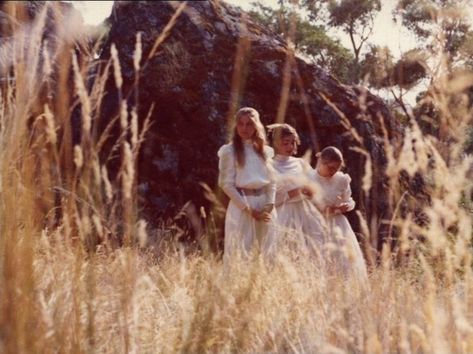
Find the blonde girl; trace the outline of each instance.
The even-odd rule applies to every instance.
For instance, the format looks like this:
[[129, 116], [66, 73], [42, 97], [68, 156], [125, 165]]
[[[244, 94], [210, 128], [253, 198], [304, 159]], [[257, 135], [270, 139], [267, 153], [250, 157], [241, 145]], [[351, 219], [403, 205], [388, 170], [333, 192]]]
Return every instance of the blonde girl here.
[[244, 107], [237, 112], [235, 118], [235, 126], [229, 143], [221, 147], [218, 152], [219, 160], [219, 185], [228, 196], [230, 200], [226, 213], [225, 226], [224, 260], [228, 260], [231, 255], [238, 255], [246, 256], [253, 252], [261, 252], [265, 255], [271, 254], [275, 246], [276, 237], [274, 225], [276, 218], [274, 207], [276, 186], [271, 165], [273, 150], [266, 145], [265, 132], [258, 113], [254, 108]]
[[274, 167], [277, 173], [277, 189], [275, 203], [278, 216], [278, 224], [282, 230], [284, 242], [300, 251], [309, 251], [313, 254], [318, 254], [325, 241], [327, 232], [324, 218], [310, 200], [313, 194], [312, 181], [315, 172], [305, 160], [293, 156], [297, 151], [297, 147], [301, 142], [295, 129], [288, 124], [273, 124], [268, 127], [270, 142], [275, 151], [274, 162]]

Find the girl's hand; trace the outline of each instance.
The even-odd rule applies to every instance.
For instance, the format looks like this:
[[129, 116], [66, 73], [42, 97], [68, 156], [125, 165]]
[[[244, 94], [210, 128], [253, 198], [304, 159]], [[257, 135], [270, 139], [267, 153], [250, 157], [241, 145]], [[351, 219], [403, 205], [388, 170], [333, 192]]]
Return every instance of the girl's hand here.
[[256, 220], [258, 220], [266, 222], [269, 222], [271, 219], [271, 214], [269, 212], [263, 211], [259, 213], [259, 219]]
[[341, 214], [345, 213], [349, 210], [349, 206], [348, 203], [343, 203], [338, 206], [339, 207], [330, 206], [326, 207], [325, 212], [329, 215]]
[[[266, 209], [266, 205], [265, 207], [262, 211], [258, 211], [258, 210], [252, 208], [248, 208], [246, 209], [249, 214], [256, 220], [261, 221], [268, 222], [271, 220], [271, 216], [270, 211], [264, 210]], [[269, 204], [271, 207], [272, 210], [272, 204]]]
[[349, 208], [349, 204], [347, 203], [342, 203], [338, 208], [341, 213], [345, 213], [347, 212]]
[[302, 187], [301, 193], [306, 196], [310, 198], [312, 198], [313, 194], [313, 193], [312, 189], [305, 187], [303, 189]]
[[251, 216], [252, 218], [253, 216], [253, 218], [258, 220], [260, 215], [260, 212], [257, 210], [249, 207], [247, 210]]
[[329, 215], [333, 215], [340, 214], [341, 212], [339, 208], [338, 207], [328, 206], [325, 209], [325, 213]]
[[327, 206], [324, 211], [325, 214], [329, 215], [333, 215], [335, 210], [335, 207]]

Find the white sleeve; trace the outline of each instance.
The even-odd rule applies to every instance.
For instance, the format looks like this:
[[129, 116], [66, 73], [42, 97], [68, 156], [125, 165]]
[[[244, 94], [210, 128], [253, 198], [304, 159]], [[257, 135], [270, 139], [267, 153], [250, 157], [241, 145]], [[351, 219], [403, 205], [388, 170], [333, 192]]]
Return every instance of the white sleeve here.
[[350, 185], [351, 179], [351, 178], [348, 174], [344, 174], [343, 176], [343, 180], [341, 181], [342, 189], [341, 199], [341, 203], [347, 203], [348, 205], [348, 211], [354, 210], [355, 206], [355, 202], [352, 197], [352, 193]]
[[218, 184], [231, 200], [242, 210], [248, 207], [248, 204], [243, 197], [238, 191], [235, 184], [236, 178], [236, 163], [234, 154], [232, 146], [228, 145], [225, 145], [220, 148], [218, 152], [219, 160], [219, 171]]
[[272, 177], [272, 181], [267, 185], [266, 189], [266, 193], [267, 197], [266, 204], [275, 204], [276, 198], [276, 182], [273, 176]]
[[315, 179], [316, 172], [314, 168], [305, 160], [301, 158], [301, 161], [302, 167], [306, 177], [308, 178], [310, 182], [314, 181]]
[[272, 159], [274, 156], [274, 149], [271, 147], [267, 145], [265, 145], [263, 149], [264, 149], [264, 153], [267, 159]]
[[276, 192], [277, 188], [276, 181], [276, 171], [275, 171], [273, 166], [272, 165], [272, 159], [274, 156], [274, 149], [268, 146], [264, 146], [264, 151], [266, 158], [266, 162], [271, 182], [269, 184], [266, 188], [266, 195], [267, 197], [266, 204], [275, 204], [276, 200]]
[[287, 186], [286, 186], [278, 184], [277, 185], [275, 196], [275, 203], [274, 201], [275, 206], [279, 206], [286, 202], [289, 198], [288, 194], [288, 190]]
[[304, 181], [305, 187], [310, 189], [312, 193], [312, 195], [309, 199], [313, 201], [314, 201], [315, 196], [320, 193], [319, 188], [319, 187], [316, 182], [316, 170], [312, 167], [308, 161], [303, 158], [300, 159], [302, 165]]

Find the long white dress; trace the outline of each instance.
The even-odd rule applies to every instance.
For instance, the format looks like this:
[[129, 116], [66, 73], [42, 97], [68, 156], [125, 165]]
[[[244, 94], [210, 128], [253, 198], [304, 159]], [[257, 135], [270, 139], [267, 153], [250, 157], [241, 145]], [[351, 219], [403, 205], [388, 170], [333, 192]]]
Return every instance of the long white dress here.
[[[243, 166], [238, 166], [233, 149], [233, 144], [227, 144], [221, 147], [218, 152], [219, 160], [219, 185], [229, 197], [230, 201], [226, 211], [225, 224], [224, 262], [228, 262], [229, 257], [236, 255], [247, 257], [251, 252], [261, 253], [265, 256], [272, 256], [276, 247], [277, 235], [275, 226], [277, 214], [274, 208], [271, 214], [271, 222], [256, 221], [244, 208], [249, 207], [260, 210], [267, 204], [274, 204], [276, 187], [274, 176], [274, 171], [271, 165], [272, 157], [274, 153], [272, 148], [265, 146], [264, 151], [267, 160], [262, 159], [255, 151], [251, 141], [244, 141], [245, 162]], [[236, 188], [241, 188], [257, 190], [262, 190], [260, 195], [247, 195]]]
[[274, 167], [277, 172], [276, 206], [278, 217], [278, 226], [281, 230], [282, 238], [281, 242], [285, 243], [299, 251], [307, 251], [313, 254], [319, 254], [323, 245], [327, 240], [327, 229], [324, 218], [308, 197], [301, 194], [297, 196], [290, 198], [288, 192], [297, 188], [301, 188], [310, 184], [314, 176], [314, 171], [307, 162], [300, 158], [290, 156], [276, 155], [274, 158]]
[[349, 207], [349, 211], [354, 209], [355, 203], [351, 196], [351, 191], [350, 184], [351, 180], [350, 176], [339, 171], [335, 173], [332, 177], [322, 177], [315, 169], [314, 179], [319, 191], [314, 197], [313, 200], [318, 208], [324, 215], [329, 231], [331, 241], [335, 246], [331, 253], [331, 259], [335, 268], [339, 269], [346, 275], [352, 275], [363, 281], [367, 278], [367, 271], [366, 266], [359, 244], [353, 231], [346, 217], [342, 214], [336, 214], [328, 215], [325, 211], [327, 207], [337, 207], [344, 203], [348, 203]]

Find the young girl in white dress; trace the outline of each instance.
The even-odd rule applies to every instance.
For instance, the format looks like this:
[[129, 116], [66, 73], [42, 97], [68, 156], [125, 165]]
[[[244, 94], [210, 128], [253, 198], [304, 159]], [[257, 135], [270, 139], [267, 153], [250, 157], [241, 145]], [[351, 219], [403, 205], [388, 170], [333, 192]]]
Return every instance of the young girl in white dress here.
[[354, 209], [355, 203], [351, 196], [351, 190], [350, 185], [351, 179], [349, 175], [339, 171], [344, 164], [343, 156], [339, 149], [329, 145], [316, 155], [318, 157], [314, 179], [318, 188], [319, 193], [314, 196], [314, 201], [319, 210], [324, 214], [329, 231], [331, 242], [335, 243], [336, 249], [332, 255], [333, 264], [336, 268], [340, 268], [345, 275], [353, 275], [362, 280], [367, 279], [367, 271], [361, 250], [354, 233], [347, 219], [343, 214]]
[[273, 155], [273, 149], [266, 145], [266, 139], [264, 127], [260, 121], [259, 114], [254, 108], [246, 107], [241, 109], [236, 113], [235, 124], [230, 143], [222, 146], [218, 151], [219, 161], [219, 185], [230, 199], [225, 219], [224, 263], [228, 262], [229, 257], [234, 255], [247, 256], [252, 252], [261, 253], [266, 256], [272, 254], [276, 240], [275, 224], [276, 220], [276, 213], [274, 207], [276, 186], [274, 178], [274, 172], [271, 166], [271, 159]]
[[277, 172], [276, 206], [278, 218], [278, 225], [282, 232], [285, 243], [299, 252], [308, 251], [312, 254], [319, 254], [322, 246], [326, 240], [327, 233], [324, 218], [310, 200], [313, 192], [311, 186], [315, 171], [305, 160], [293, 156], [297, 151], [297, 147], [301, 142], [295, 129], [287, 124], [273, 124], [268, 127], [270, 142], [275, 151], [274, 162], [274, 167]]

